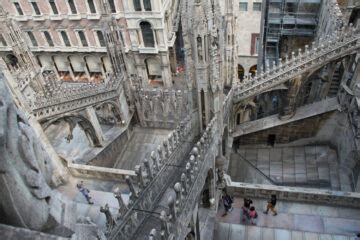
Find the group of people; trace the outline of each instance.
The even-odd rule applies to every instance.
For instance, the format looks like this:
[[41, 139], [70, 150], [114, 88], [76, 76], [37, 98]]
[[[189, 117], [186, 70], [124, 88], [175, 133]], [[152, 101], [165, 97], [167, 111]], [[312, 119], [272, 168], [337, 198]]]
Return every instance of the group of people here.
[[[245, 222], [245, 221], [249, 222], [254, 225], [256, 224], [255, 218], [256, 220], [258, 216], [258, 214], [252, 201], [250, 198], [244, 197], [244, 202], [242, 208], [242, 221]], [[232, 211], [233, 207], [232, 208], [233, 198], [227, 193], [226, 189], [224, 189], [222, 198], [224, 207], [226, 212], [222, 215], [224, 216], [228, 214], [228, 212]], [[277, 199], [276, 195], [271, 195], [270, 199], [269, 199], [267, 204], [266, 209], [263, 213], [268, 215], [269, 210], [273, 213], [273, 217], [277, 215], [277, 212], [275, 208], [277, 200]]]

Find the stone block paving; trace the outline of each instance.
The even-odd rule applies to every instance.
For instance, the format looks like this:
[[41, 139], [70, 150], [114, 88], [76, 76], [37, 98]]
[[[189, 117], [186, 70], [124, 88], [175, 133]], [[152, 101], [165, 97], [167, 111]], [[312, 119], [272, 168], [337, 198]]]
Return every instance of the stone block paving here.
[[323, 239], [352, 239], [356, 233], [360, 231], [360, 209], [344, 208], [311, 204], [282, 201], [278, 201], [276, 208], [279, 215], [273, 216], [270, 211], [269, 214], [264, 214], [263, 211], [266, 206], [266, 199], [253, 199], [254, 205], [258, 213], [255, 226], [246, 221], [242, 222], [242, 212], [241, 207], [243, 203], [243, 198], [235, 198], [233, 205], [234, 210], [223, 217], [224, 210], [221, 201], [217, 215], [217, 224], [214, 235], [214, 239], [224, 240], [231, 239], [282, 239], [314, 239], [318, 240]]
[[[263, 173], [269, 177], [274, 181], [280, 184], [295, 186], [323, 188], [335, 190], [341, 190], [340, 177], [346, 182], [346, 176], [339, 176], [336, 151], [327, 146], [322, 145], [318, 146], [279, 147], [274, 148], [262, 146], [257, 147], [251, 146], [243, 146], [238, 150], [238, 154], [253, 164]], [[230, 166], [230, 175], [233, 181], [252, 182], [261, 183], [260, 173], [255, 173], [255, 178], [251, 170], [251, 166], [235, 154], [231, 157]], [[244, 172], [238, 169], [242, 167], [248, 169]]]

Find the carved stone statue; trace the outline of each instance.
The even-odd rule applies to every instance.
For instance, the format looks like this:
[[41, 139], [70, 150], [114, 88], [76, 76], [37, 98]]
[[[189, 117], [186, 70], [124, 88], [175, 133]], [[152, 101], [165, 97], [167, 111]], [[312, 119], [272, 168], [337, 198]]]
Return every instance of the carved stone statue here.
[[106, 222], [107, 230], [110, 231], [114, 228], [115, 224], [115, 221], [110, 211], [108, 204], [104, 204], [106, 205], [104, 207], [100, 207], [100, 212], [104, 213], [106, 217]]
[[26, 118], [17, 110], [3, 81], [0, 78], [0, 179], [0, 187], [1, 191], [0, 198], [0, 208], [1, 218], [8, 224], [35, 230], [40, 230], [44, 228], [48, 220], [50, 209], [49, 201], [50, 201], [51, 190], [48, 184], [51, 180], [50, 172], [51, 172], [50, 160], [29, 124]]

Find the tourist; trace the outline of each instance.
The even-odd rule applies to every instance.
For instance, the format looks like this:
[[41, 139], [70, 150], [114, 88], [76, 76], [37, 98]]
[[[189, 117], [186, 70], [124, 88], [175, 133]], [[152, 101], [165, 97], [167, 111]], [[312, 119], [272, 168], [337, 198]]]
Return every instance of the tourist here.
[[245, 197], [244, 200], [244, 204], [242, 208], [243, 212], [242, 221], [245, 222], [245, 217], [248, 221], [250, 218], [249, 213], [251, 204], [253, 204], [253, 201], [249, 198]]
[[251, 206], [250, 208], [249, 215], [251, 223], [251, 224], [255, 225], [255, 223], [256, 225], [255, 220], [258, 216], [257, 212], [256, 211], [254, 206]]
[[276, 216], [277, 214], [277, 212], [275, 208], [277, 199], [276, 200], [276, 195], [271, 195], [271, 199], [269, 200], [268, 201], [267, 207], [266, 211], [263, 212], [266, 214], [268, 214], [269, 209], [273, 212], [273, 216]]
[[356, 240], [360, 240], [360, 232], [358, 233], [357, 233], [355, 238], [353, 239]]
[[225, 210], [225, 214], [224, 212], [223, 216], [227, 215], [228, 212], [232, 211], [233, 208], [232, 207], [233, 200], [231, 196], [228, 194], [227, 194], [226, 190], [227, 189], [223, 190], [223, 194], [222, 198]]
[[83, 181], [82, 181], [76, 185], [78, 189], [83, 195], [86, 199], [89, 204], [93, 204], [93, 201], [92, 203], [91, 198], [89, 194], [90, 190], [84, 187]]

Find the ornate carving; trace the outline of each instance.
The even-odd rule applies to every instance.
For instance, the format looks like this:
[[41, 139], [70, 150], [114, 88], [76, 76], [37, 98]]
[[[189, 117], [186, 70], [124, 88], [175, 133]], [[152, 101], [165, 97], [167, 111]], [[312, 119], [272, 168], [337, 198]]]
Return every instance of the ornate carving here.
[[42, 147], [42, 145], [36, 137], [26, 118], [18, 112], [13, 103], [3, 81], [0, 81], [0, 178], [0, 187], [1, 191], [0, 198], [0, 208], [5, 210], [3, 219], [12, 224], [18, 226], [37, 230], [41, 230], [47, 222], [50, 210], [49, 202], [51, 194], [51, 190], [47, 182], [51, 179], [50, 172], [51, 168], [50, 164], [49, 157]]

